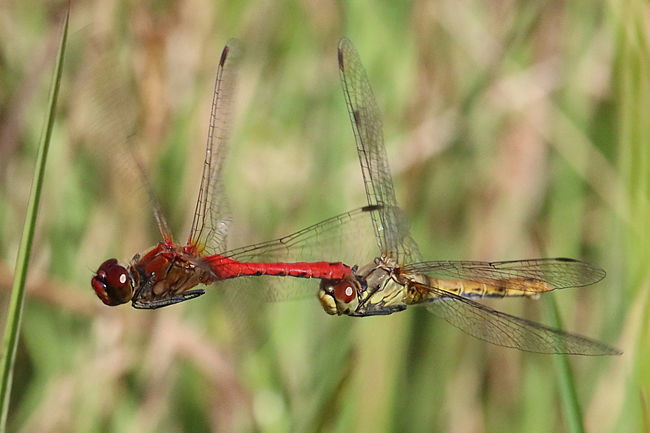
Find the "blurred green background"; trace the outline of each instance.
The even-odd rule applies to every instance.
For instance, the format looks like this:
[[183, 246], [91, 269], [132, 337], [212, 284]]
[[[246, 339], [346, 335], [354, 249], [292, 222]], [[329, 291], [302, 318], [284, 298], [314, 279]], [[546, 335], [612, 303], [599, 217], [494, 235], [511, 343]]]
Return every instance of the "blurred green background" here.
[[[399, 201], [426, 260], [503, 260], [562, 255], [596, 262], [608, 271], [607, 279], [592, 287], [555, 293], [566, 329], [610, 343], [626, 352], [619, 358], [570, 358], [588, 432], [636, 432], [649, 428], [648, 261], [650, 257], [650, 83], [648, 3], [642, 2], [417, 1], [407, 5], [394, 2], [214, 2], [202, 0], [138, 2], [99, 0], [74, 2], [62, 93], [41, 206], [16, 366], [9, 423], [10, 431], [261, 431], [442, 431], [447, 432], [568, 431], [552, 356], [529, 354], [489, 345], [464, 334], [416, 307], [388, 317], [360, 319], [326, 316], [315, 299], [240, 307], [222, 294], [238, 290], [239, 284], [223, 283], [198, 300], [154, 312], [103, 306], [89, 287], [93, 271], [109, 256], [125, 260], [160, 240], [147, 203], [106, 154], [118, 151], [114, 144], [133, 132], [168, 220], [178, 238], [184, 239], [190, 225], [206, 135], [214, 76], [222, 47], [230, 36], [242, 39], [247, 51], [240, 73], [237, 109], [224, 182], [236, 223], [228, 246], [235, 247], [278, 237], [366, 203], [337, 68], [336, 49], [339, 38], [349, 36], [361, 55], [382, 112], [386, 143]], [[64, 10], [62, 2], [0, 1], [0, 308], [6, 308]], [[89, 136], [114, 122], [92, 116], [82, 97], [89, 83], [80, 78], [91, 53], [110, 44], [120, 61], [121, 73], [106, 72], [105, 81], [127, 90], [137, 114], [129, 126], [89, 143]], [[490, 306], [548, 324], [543, 301], [501, 301]]]

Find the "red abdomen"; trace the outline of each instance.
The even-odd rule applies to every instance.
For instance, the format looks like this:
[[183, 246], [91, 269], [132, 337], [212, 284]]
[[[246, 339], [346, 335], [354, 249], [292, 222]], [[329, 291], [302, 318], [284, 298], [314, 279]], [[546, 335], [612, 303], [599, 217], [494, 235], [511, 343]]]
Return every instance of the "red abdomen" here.
[[240, 262], [218, 255], [214, 255], [205, 259], [209, 264], [217, 279], [224, 279], [233, 278], [241, 276], [257, 276], [261, 275], [278, 276], [287, 276], [303, 278], [340, 279], [348, 277], [351, 273], [351, 268], [340, 262], [316, 262], [308, 263], [304, 262], [290, 263], [252, 263]]

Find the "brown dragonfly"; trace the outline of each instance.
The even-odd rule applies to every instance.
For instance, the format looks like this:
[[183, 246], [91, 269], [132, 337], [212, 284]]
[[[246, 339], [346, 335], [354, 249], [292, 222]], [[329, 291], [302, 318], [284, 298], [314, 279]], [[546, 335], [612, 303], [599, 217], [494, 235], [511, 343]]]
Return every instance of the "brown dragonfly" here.
[[557, 289], [587, 286], [603, 279], [606, 273], [597, 266], [577, 260], [564, 258], [549, 258], [496, 262], [456, 261], [421, 261], [417, 245], [411, 237], [398, 207], [386, 155], [379, 109], [357, 50], [348, 39], [342, 39], [339, 45], [338, 58], [341, 79], [355, 137], [364, 180], [368, 203], [380, 254], [371, 263], [353, 267], [350, 277], [321, 280], [318, 297], [327, 314], [358, 316], [385, 315], [404, 310], [410, 305], [424, 305], [430, 312], [470, 335], [497, 345], [538, 353], [559, 353], [589, 355], [614, 355], [622, 352], [608, 345], [585, 337], [555, 329], [521, 318], [500, 312], [475, 301], [482, 298], [522, 297], [537, 298], [541, 294]]

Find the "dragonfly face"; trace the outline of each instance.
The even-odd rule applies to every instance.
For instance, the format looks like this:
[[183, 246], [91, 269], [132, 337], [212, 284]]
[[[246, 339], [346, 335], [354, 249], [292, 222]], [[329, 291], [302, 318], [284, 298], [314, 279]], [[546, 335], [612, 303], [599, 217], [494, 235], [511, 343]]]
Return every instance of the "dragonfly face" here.
[[112, 258], [102, 263], [91, 282], [93, 288], [95, 292], [105, 305], [112, 306], [120, 305], [129, 302], [133, 295], [133, 281], [128, 271], [114, 258]]
[[359, 295], [363, 289], [359, 279], [353, 275], [349, 277], [341, 280], [321, 280], [318, 297], [325, 312], [330, 315], [354, 315], [358, 308], [359, 304]]
[[395, 270], [400, 269], [391, 263], [387, 263], [383, 258], [379, 258], [360, 269], [354, 269], [350, 277], [338, 280], [321, 280], [318, 296], [324, 310], [331, 315], [347, 315], [360, 317], [375, 315], [385, 315], [406, 309], [407, 285], [397, 279]]

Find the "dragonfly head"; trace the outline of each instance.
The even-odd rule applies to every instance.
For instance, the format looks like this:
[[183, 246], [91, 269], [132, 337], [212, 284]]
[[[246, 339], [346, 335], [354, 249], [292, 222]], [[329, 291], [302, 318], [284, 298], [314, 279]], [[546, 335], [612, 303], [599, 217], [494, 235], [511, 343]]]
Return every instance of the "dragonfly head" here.
[[356, 311], [359, 305], [358, 291], [360, 288], [358, 281], [353, 277], [336, 280], [321, 280], [321, 283], [318, 295], [319, 299], [324, 310], [331, 315], [353, 315]]
[[98, 297], [102, 300], [103, 303], [109, 306], [115, 306], [123, 304], [131, 300], [133, 293], [133, 287], [132, 280], [129, 273], [124, 267], [120, 265], [116, 259], [110, 259], [102, 263], [91, 282], [93, 288]]

